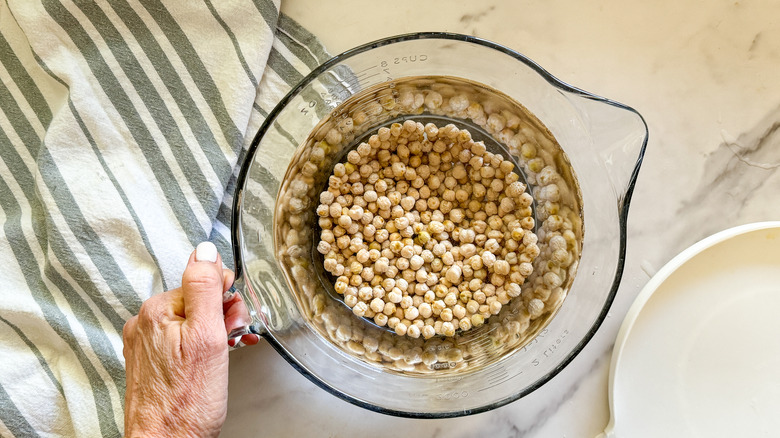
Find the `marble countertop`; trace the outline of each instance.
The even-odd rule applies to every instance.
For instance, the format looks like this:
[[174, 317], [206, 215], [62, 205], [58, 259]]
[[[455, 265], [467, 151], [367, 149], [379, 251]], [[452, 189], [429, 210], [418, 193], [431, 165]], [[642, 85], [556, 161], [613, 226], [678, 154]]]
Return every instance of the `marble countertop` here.
[[611, 352], [619, 326], [639, 290], [657, 270], [683, 249], [714, 232], [749, 222], [780, 219], [780, 81], [776, 80], [780, 64], [780, 3], [771, 0], [711, 1], [672, 0], [579, 2], [558, 0], [538, 2], [409, 1], [375, 2], [284, 0], [281, 9], [319, 37], [332, 54], [378, 38], [415, 31], [447, 31], [474, 35], [503, 44], [531, 58], [561, 80], [588, 91], [627, 104], [641, 113], [649, 124], [650, 140], [631, 204], [626, 273], [608, 318], [581, 354], [541, 389], [511, 404], [486, 413], [453, 419], [423, 420], [392, 417], [364, 410], [330, 395], [301, 376], [266, 343], [231, 353], [229, 410], [223, 437], [471, 437], [479, 435], [501, 437], [595, 437], [609, 422], [608, 379]]

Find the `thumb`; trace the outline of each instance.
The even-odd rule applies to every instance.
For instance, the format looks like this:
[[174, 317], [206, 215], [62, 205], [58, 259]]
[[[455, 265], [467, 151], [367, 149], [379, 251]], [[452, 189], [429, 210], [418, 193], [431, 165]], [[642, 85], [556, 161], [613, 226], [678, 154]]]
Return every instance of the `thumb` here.
[[184, 304], [184, 312], [186, 320], [199, 320], [222, 324], [223, 316], [222, 296], [223, 292], [223, 273], [221, 259], [214, 244], [210, 242], [203, 242], [197, 246], [190, 258], [182, 277], [182, 292]]

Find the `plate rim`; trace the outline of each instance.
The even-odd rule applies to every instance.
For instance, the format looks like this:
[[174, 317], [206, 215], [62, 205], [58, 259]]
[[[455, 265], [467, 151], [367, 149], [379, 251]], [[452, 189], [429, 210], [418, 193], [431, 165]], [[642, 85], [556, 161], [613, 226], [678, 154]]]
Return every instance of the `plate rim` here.
[[630, 306], [621, 324], [616, 337], [611, 356], [608, 381], [608, 400], [610, 420], [603, 433], [598, 437], [614, 437], [615, 420], [614, 409], [614, 386], [617, 369], [623, 349], [641, 311], [652, 296], [666, 281], [670, 276], [696, 256], [708, 249], [735, 238], [756, 231], [772, 229], [780, 229], [780, 221], [762, 221], [735, 226], [722, 230], [702, 239], [688, 247], [676, 255], [654, 274], [640, 291]]

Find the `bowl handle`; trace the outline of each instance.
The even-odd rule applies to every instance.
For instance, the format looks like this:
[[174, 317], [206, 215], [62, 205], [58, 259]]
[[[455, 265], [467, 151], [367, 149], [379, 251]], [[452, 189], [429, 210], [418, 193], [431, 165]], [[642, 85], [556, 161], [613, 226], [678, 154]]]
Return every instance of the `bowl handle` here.
[[243, 278], [239, 275], [229, 290], [223, 294], [223, 305], [225, 313], [225, 324], [228, 331], [228, 345], [231, 350], [239, 348], [245, 345], [241, 340], [243, 336], [252, 334], [260, 336], [264, 336], [267, 332], [264, 323], [260, 317], [260, 304], [255, 300], [251, 299], [251, 294], [247, 292], [246, 286]]

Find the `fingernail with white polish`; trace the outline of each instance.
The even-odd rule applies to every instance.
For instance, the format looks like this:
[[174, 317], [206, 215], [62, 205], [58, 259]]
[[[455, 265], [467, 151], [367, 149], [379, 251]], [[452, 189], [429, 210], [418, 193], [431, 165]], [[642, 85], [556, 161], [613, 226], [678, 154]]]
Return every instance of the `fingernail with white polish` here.
[[206, 241], [201, 243], [196, 247], [195, 254], [195, 261], [206, 261], [214, 263], [217, 261], [217, 256], [218, 254], [216, 246], [212, 242]]

